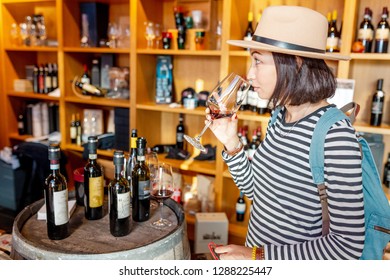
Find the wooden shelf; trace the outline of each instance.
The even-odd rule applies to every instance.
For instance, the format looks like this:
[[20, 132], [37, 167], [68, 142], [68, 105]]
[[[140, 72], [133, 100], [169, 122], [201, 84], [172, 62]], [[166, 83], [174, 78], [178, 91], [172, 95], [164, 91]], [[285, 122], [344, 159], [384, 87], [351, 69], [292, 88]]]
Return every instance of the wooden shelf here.
[[184, 171], [190, 171], [192, 172], [205, 174], [214, 176], [216, 173], [216, 162], [214, 161], [198, 161], [193, 158], [192, 157], [186, 160], [184, 160], [170, 159], [166, 158], [166, 154], [159, 154], [158, 157], [160, 162], [164, 162], [169, 163], [172, 167], [177, 168]]
[[153, 111], [164, 112], [179, 113], [197, 115], [201, 116], [205, 116], [205, 107], [198, 107], [194, 109], [187, 109], [182, 106], [178, 107], [171, 107], [170, 105], [166, 104], [157, 104], [153, 102], [151, 102], [147, 103], [137, 104], [136, 107], [138, 109]]
[[162, 55], [173, 55], [178, 56], [182, 55], [189, 56], [221, 56], [221, 51], [217, 50], [203, 50], [199, 51], [185, 50], [174, 50], [154, 49], [137, 49], [137, 54], [141, 54]]
[[107, 48], [89, 47], [85, 48], [81, 47], [65, 47], [63, 48], [64, 52], [75, 53], [116, 53], [120, 54], [122, 53], [127, 54], [131, 53], [129, 49], [121, 48]]
[[102, 97], [93, 97], [86, 99], [82, 99], [78, 97], [74, 96], [69, 96], [65, 97], [65, 102], [68, 102], [82, 104], [98, 105], [101, 106], [115, 107], [130, 108], [130, 101], [128, 100], [110, 99]]
[[27, 93], [25, 92], [15, 92], [11, 91], [13, 92], [8, 92], [7, 95], [11, 97], [23, 98], [30, 99], [35, 99], [51, 101], [58, 101], [61, 99], [58, 97], [50, 96], [46, 94]]
[[58, 47], [54, 47], [36, 46], [17, 46], [13, 47], [4, 47], [4, 50], [6, 51], [10, 51], [27, 52], [58, 52]]
[[385, 135], [390, 135], [390, 126], [386, 124], [382, 124], [381, 126], [377, 127], [371, 126], [368, 124], [363, 123], [359, 122], [355, 122], [353, 126], [358, 131], [369, 133], [377, 133]]
[[17, 133], [12, 133], [8, 135], [9, 138], [14, 140], [23, 141], [27, 141], [25, 140], [34, 136], [31, 135], [20, 135]]
[[2, 0], [2, 3], [5, 4], [10, 4], [27, 3], [41, 3], [50, 2], [54, 3], [57, 1], [55, 0]]
[[382, 54], [384, 53], [351, 53], [350, 55], [352, 60], [372, 60], [370, 61], [379, 60], [386, 60], [390, 61], [390, 53]]

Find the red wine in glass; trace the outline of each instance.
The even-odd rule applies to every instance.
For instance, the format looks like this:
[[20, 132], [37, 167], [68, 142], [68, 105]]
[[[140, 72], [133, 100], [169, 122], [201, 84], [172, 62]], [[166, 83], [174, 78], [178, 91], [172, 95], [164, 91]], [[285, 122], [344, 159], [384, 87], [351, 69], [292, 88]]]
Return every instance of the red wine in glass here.
[[222, 112], [219, 110], [211, 110], [210, 114], [212, 119], [214, 120], [215, 119], [225, 118], [233, 116], [234, 112], [232, 111], [228, 111]]

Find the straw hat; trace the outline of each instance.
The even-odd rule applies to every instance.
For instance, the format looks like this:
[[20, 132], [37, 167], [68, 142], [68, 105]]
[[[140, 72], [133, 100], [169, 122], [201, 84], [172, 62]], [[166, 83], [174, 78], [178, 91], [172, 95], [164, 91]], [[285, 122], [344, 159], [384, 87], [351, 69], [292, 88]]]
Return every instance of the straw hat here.
[[253, 36], [251, 41], [237, 40], [227, 40], [228, 44], [241, 47], [300, 56], [305, 57], [328, 60], [349, 60], [349, 57], [333, 53], [326, 53], [326, 45], [328, 26], [327, 19], [321, 14], [313, 10], [304, 7], [294, 6], [271, 6], [263, 10], [262, 16]]

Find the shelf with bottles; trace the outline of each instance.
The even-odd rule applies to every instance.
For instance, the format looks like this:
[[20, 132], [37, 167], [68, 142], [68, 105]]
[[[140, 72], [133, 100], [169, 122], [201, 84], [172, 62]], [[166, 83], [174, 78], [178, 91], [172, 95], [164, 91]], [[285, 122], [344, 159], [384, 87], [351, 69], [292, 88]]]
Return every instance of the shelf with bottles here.
[[64, 58], [66, 62], [64, 66], [65, 88], [65, 100], [71, 102], [76, 102], [84, 104], [96, 104], [94, 105], [104, 104], [109, 106], [130, 107], [129, 94], [130, 90], [129, 67], [129, 54], [97, 53], [86, 53], [72, 52], [65, 54]]
[[[137, 52], [142, 53], [161, 53], [162, 49], [166, 49], [169, 54], [175, 54], [180, 55], [180, 51], [187, 55], [196, 55], [196, 51], [204, 55], [220, 55], [221, 32], [221, 25], [217, 24], [222, 21], [222, 14], [223, 2], [207, 0], [199, 1], [183, 1], [177, 0], [160, 1], [156, 0], [154, 1], [140, 1], [137, 11], [136, 23], [137, 29]], [[196, 45], [195, 40], [196, 33], [202, 37], [203, 44]], [[220, 42], [218, 47], [216, 42]], [[184, 42], [179, 39], [184, 39]]]
[[[196, 89], [197, 80], [202, 80], [203, 84], [202, 89], [198, 89], [198, 93], [202, 90], [212, 90], [220, 79], [220, 73], [221, 61], [220, 57], [216, 56], [205, 57], [199, 58], [199, 56], [168, 56], [172, 62], [172, 71], [173, 101], [179, 103], [182, 97], [181, 95], [182, 91], [190, 87]], [[149, 107], [147, 106], [153, 103], [159, 108], [161, 105], [155, 103], [157, 63], [159, 56], [151, 55], [139, 55], [138, 58], [139, 64], [137, 76], [145, 78], [137, 80], [137, 103], [137, 107], [142, 106]], [[162, 110], [166, 110], [166, 106], [162, 105]]]
[[[63, 20], [62, 29], [64, 50], [69, 51], [101, 52], [124, 53], [129, 52], [130, 46], [130, 0], [120, 0], [110, 1], [106, 0], [97, 2], [92, 2], [68, 0], [62, 2], [62, 16]], [[94, 26], [96, 26], [95, 32], [92, 32]], [[72, 30], [72, 32], [67, 32], [67, 30]]]
[[[65, 148], [76, 151], [83, 150], [82, 146], [87, 140], [88, 135], [99, 135], [114, 132], [115, 130], [115, 111], [117, 106], [113, 107], [106, 104], [105, 105], [99, 104], [98, 105], [66, 102], [64, 106], [66, 107], [66, 113], [63, 121], [65, 125], [64, 124], [65, 131], [62, 131], [62, 138], [64, 142]], [[75, 127], [77, 132], [77, 127], [80, 127], [79, 130], [79, 140], [75, 139], [72, 144], [72, 127]], [[108, 155], [112, 156], [112, 152], [108, 151]]]
[[[138, 135], [146, 138], [148, 142], [147, 145], [151, 147], [162, 144], [176, 144], [176, 127], [179, 122], [179, 114], [171, 112], [164, 112], [144, 110], [137, 110], [137, 122], [136, 126], [138, 130]], [[184, 114], [184, 118], [185, 134], [191, 135], [195, 135], [199, 134], [205, 122], [204, 112], [203, 116]], [[212, 132], [208, 128], [202, 138], [202, 142], [206, 145], [209, 144], [215, 147], [216, 143], [216, 139]], [[191, 156], [195, 157], [200, 152], [185, 142], [185, 148]], [[205, 168], [206, 172], [209, 167], [207, 164], [208, 161], [195, 161], [185, 168], [191, 169], [199, 163], [199, 166], [204, 164], [208, 167]], [[215, 171], [215, 162], [211, 161], [212, 168], [211, 172]], [[200, 170], [203, 167], [195, 167]], [[150, 120], [146, 122], [145, 120]]]
[[12, 141], [16, 140], [19, 141], [24, 141], [28, 138], [37, 138], [49, 135], [49, 134], [60, 130], [59, 125], [59, 100], [46, 100], [31, 98], [22, 98], [10, 96], [7, 100], [8, 128], [8, 132], [7, 137]]
[[2, 9], [3, 33], [4, 47], [10, 49], [21, 50], [24, 48], [29, 48], [36, 50], [50, 51], [50, 49], [56, 50], [58, 45], [57, 28], [57, 12], [56, 1], [52, 0], [44, 1], [2, 1]]
[[[50, 65], [50, 66], [57, 65], [57, 53], [53, 52], [38, 52], [30, 51], [23, 53], [23, 55], [16, 51], [8, 51], [4, 53], [3, 60], [4, 58], [3, 64], [4, 70], [7, 74], [7, 79], [5, 79], [3, 87], [7, 93], [16, 92], [15, 82], [21, 83], [21, 87], [18, 91], [30, 92], [34, 92], [33, 82], [29, 83], [26, 79], [33, 79], [34, 73], [34, 65], [40, 66], [44, 70], [46, 69], [43, 67]], [[58, 73], [56, 74], [53, 67], [51, 67], [50, 76], [56, 75], [54, 76], [57, 77]], [[40, 74], [49, 75], [48, 70], [44, 72], [39, 72]], [[47, 90], [43, 91], [46, 93], [51, 90], [45, 91]], [[39, 92], [38, 90], [35, 92]]]

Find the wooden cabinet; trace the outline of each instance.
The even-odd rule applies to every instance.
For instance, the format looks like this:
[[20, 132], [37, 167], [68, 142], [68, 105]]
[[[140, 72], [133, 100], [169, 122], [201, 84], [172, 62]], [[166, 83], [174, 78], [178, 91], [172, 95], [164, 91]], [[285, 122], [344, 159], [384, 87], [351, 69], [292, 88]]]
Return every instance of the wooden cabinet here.
[[[217, 81], [232, 71], [245, 76], [251, 61], [248, 52], [224, 43], [229, 39], [241, 39], [247, 24], [247, 15], [250, 10], [256, 15], [268, 5], [284, 4], [305, 6], [316, 10], [325, 15], [334, 9], [338, 10], [338, 26], [343, 22], [341, 51], [345, 54], [350, 54], [353, 59], [345, 62], [330, 62], [338, 77], [356, 79], [355, 99], [362, 107], [355, 126], [358, 131], [384, 134], [385, 144], [390, 142], [390, 105], [387, 97], [382, 127], [369, 127], [370, 101], [378, 78], [384, 78], [384, 91], [390, 93], [390, 54], [358, 54], [350, 53], [351, 47], [356, 38], [357, 27], [362, 19], [364, 7], [368, 6], [374, 11], [373, 22], [375, 27], [379, 19], [382, 8], [389, 3], [385, 0], [328, 0], [271, 0], [267, 1], [241, 0], [199, 0], [195, 1], [175, 0], [109, 0], [99, 1], [109, 5], [109, 22], [128, 17], [131, 35], [130, 48], [80, 48], [80, 16], [79, 3], [85, 1], [69, 0], [0, 0], [1, 5], [0, 80], [0, 107], [4, 121], [0, 122], [0, 146], [9, 145], [25, 140], [26, 136], [19, 136], [17, 132], [17, 117], [26, 102], [33, 100], [58, 103], [60, 108], [60, 124], [63, 149], [74, 152], [82, 152], [82, 147], [70, 143], [69, 127], [72, 113], [81, 113], [84, 108], [103, 109], [105, 117], [113, 108], [126, 108], [130, 110], [129, 128], [137, 128], [140, 136], [146, 137], [149, 146], [174, 143], [176, 127], [178, 123], [179, 113], [183, 113], [186, 132], [190, 135], [197, 135], [204, 125], [204, 108], [200, 107], [192, 110], [181, 108], [172, 108], [167, 105], [155, 105], [156, 60], [158, 55], [170, 55], [173, 61], [174, 95], [175, 101], [180, 101], [182, 89], [195, 86], [196, 79], [204, 79], [204, 89], [211, 90]], [[220, 155], [223, 147], [208, 130], [202, 138], [204, 144], [211, 144], [217, 148], [217, 160], [204, 162], [193, 160], [197, 152], [188, 144], [188, 150], [193, 156], [187, 161], [160, 159], [168, 161], [182, 172], [186, 181], [190, 182], [192, 177], [199, 173], [215, 177], [215, 211], [225, 211], [230, 219], [230, 233], [232, 242], [241, 242], [245, 237], [247, 224], [234, 222], [235, 204], [239, 194]], [[196, 9], [202, 10], [206, 20], [206, 49], [201, 51], [179, 50], [147, 49], [144, 34], [144, 22], [148, 20], [162, 24], [165, 30], [175, 28], [173, 9], [177, 5], [181, 5], [188, 11]], [[83, 64], [90, 64], [91, 60], [107, 54], [113, 54], [115, 66], [130, 67], [130, 100], [124, 100], [95, 98], [87, 99], [81, 98], [73, 93], [70, 81], [83, 73]], [[60, 98], [38, 94], [13, 92], [13, 79], [25, 78], [25, 65], [45, 63], [49, 61], [58, 63]], [[58, 41], [58, 46], [50, 47], [26, 47], [13, 45], [10, 35], [11, 24], [22, 22], [25, 16], [36, 13], [44, 14], [48, 29], [48, 38]], [[239, 125], [249, 125], [250, 131], [261, 124], [264, 135], [269, 115], [259, 115], [249, 112], [239, 112]], [[218, 21], [222, 21], [222, 45], [221, 50], [212, 49], [212, 36], [215, 32]], [[99, 151], [101, 156], [112, 157], [112, 151]], [[384, 158], [385, 162], [390, 147], [386, 145]]]

